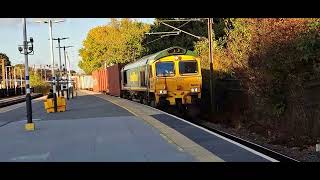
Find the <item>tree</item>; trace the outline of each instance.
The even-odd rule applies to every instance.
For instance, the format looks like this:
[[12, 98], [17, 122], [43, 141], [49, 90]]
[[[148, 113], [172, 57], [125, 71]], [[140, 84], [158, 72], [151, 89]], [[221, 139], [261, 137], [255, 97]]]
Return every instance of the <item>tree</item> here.
[[[148, 35], [143, 42], [144, 46], [147, 50], [145, 55], [148, 54], [152, 54], [167, 48], [174, 46], [179, 46], [190, 50], [194, 50], [194, 44], [200, 40], [183, 32], [178, 35], [163, 36], [161, 39], [161, 35]], [[184, 21], [191, 18], [156, 18], [156, 20], [150, 28], [150, 32], [166, 32], [177, 31], [172, 28], [158, 22], [162, 20], [185, 20], [183, 21], [171, 21], [166, 23], [185, 31], [198, 36], [206, 38], [208, 37], [207, 28], [207, 19], [205, 18], [199, 21]], [[215, 34], [214, 36], [217, 40], [221, 37], [225, 36], [225, 27], [226, 23], [224, 18], [214, 18], [215, 26], [213, 26]]]
[[[320, 80], [320, 74], [319, 62], [320, 54], [320, 20], [307, 18], [245, 18], [247, 19], [238, 18], [236, 19], [230, 19], [231, 28], [225, 26], [225, 35], [221, 38], [215, 40], [213, 53], [215, 66], [214, 67], [218, 75], [222, 75], [224, 71], [229, 74], [235, 74], [236, 77], [241, 80], [243, 86], [250, 98], [249, 104], [251, 117], [257, 118], [250, 118], [250, 122], [259, 121], [269, 130], [273, 128], [276, 132], [280, 126], [289, 128], [285, 130], [298, 134], [298, 132], [307, 134], [311, 132], [312, 121], [311, 117], [317, 118], [317, 110], [303, 105], [305, 96], [304, 85], [311, 81]], [[208, 61], [208, 46], [206, 41], [198, 41], [195, 47], [202, 58]], [[204, 64], [205, 68], [208, 68], [208, 64]], [[318, 127], [318, 137], [320, 133], [320, 129]]]
[[[174, 46], [178, 46], [192, 50], [193, 50], [194, 42], [198, 41], [198, 39], [184, 33], [179, 33], [181, 34], [177, 35], [164, 36], [161, 38], [162, 35], [147, 35], [147, 36], [143, 42], [144, 46], [147, 50], [145, 54], [144, 55], [148, 54], [152, 54], [167, 48]], [[203, 37], [201, 36], [207, 37], [207, 24], [201, 21], [191, 21], [187, 23], [186, 21], [173, 21], [171, 22], [166, 22], [166, 23], [183, 30], [198, 36]], [[151, 32], [165, 32], [178, 31], [171, 28], [158, 22], [159, 21], [166, 19], [167, 20], [174, 20], [174, 19], [178, 20], [179, 18], [160, 18], [156, 18], [156, 20], [152, 26], [151, 24], [150, 31]], [[184, 20], [187, 18], [180, 18]]]
[[81, 58], [79, 66], [85, 73], [90, 74], [94, 70], [99, 68], [106, 62], [109, 66], [109, 64], [122, 63], [126, 63], [131, 62], [141, 55], [145, 51], [141, 44], [145, 34], [149, 29], [149, 25], [139, 22], [132, 21], [131, 19], [122, 19], [120, 20], [112, 19], [110, 24], [103, 26], [99, 26], [94, 28], [90, 30], [86, 38], [83, 42], [83, 47], [79, 51]]
[[0, 59], [4, 59], [6, 63], [5, 62], [5, 66], [10, 66], [11, 64], [11, 63], [8, 56], [4, 53], [0, 53]]

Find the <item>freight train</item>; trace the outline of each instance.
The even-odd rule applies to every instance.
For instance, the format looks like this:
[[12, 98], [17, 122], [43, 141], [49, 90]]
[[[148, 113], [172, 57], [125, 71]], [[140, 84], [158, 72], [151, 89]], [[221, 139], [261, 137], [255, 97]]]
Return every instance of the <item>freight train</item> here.
[[[179, 47], [172, 47], [161, 51], [141, 58], [132, 63], [125, 65], [120, 64], [114, 65], [105, 69], [95, 71], [92, 75], [93, 84], [89, 87], [85, 87], [88, 89], [92, 88], [94, 91], [105, 92], [109, 94], [118, 96], [129, 99], [137, 99], [142, 103], [155, 107], [166, 107], [176, 105], [180, 107], [186, 107], [192, 105], [197, 105], [200, 101], [201, 97], [202, 79], [200, 63], [200, 59], [195, 52]], [[79, 85], [80, 90], [85, 85]], [[85, 82], [86, 85], [91, 83]]]

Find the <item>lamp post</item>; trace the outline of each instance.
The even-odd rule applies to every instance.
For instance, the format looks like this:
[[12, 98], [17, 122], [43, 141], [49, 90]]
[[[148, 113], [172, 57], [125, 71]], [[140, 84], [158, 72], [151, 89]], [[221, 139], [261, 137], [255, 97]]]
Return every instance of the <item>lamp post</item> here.
[[40, 21], [35, 21], [38, 23], [48, 23], [49, 25], [49, 31], [50, 45], [50, 49], [52, 64], [52, 70], [51, 68], [52, 74], [53, 93], [54, 107], [54, 112], [57, 112], [57, 102], [56, 85], [56, 76], [54, 72], [54, 59], [53, 46], [52, 29], [52, 23], [55, 23], [64, 22], [64, 20], [57, 20], [53, 21], [52, 19], [46, 19], [48, 20]]
[[[61, 63], [62, 65], [61, 61], [61, 57], [60, 42], [61, 40], [70, 39], [67, 37], [65, 38], [55, 38], [52, 40], [57, 40], [58, 42], [59, 56], [59, 75], [60, 79], [62, 76], [61, 68], [62, 69]], [[61, 95], [64, 96], [63, 86], [62, 82], [60, 86]], [[58, 93], [59, 95], [59, 90]]]
[[[72, 83], [71, 76], [71, 66], [69, 57], [66, 51], [66, 56], [68, 60], [68, 66], [66, 67], [68, 67], [67, 71], [68, 71], [67, 77], [68, 81], [68, 91], [70, 88], [72, 92], [71, 95], [72, 93], [72, 98], [74, 98], [74, 89], [72, 88], [74, 88]], [[71, 86], [69, 88], [69, 81], [70, 83]], [[70, 91], [67, 93], [70, 94]]]
[[[31, 95], [29, 82], [29, 78], [28, 59], [28, 54], [33, 54], [33, 38], [30, 38], [30, 41], [27, 41], [26, 21], [26, 18], [23, 18], [23, 43], [22, 47], [20, 46], [19, 45], [19, 50], [21, 54], [24, 54], [25, 58], [25, 72], [26, 96], [26, 100], [27, 118], [27, 123], [25, 127], [25, 129], [29, 131], [33, 131], [34, 129], [34, 124], [32, 121], [32, 112], [31, 99]], [[31, 46], [29, 48], [29, 44], [30, 42]]]

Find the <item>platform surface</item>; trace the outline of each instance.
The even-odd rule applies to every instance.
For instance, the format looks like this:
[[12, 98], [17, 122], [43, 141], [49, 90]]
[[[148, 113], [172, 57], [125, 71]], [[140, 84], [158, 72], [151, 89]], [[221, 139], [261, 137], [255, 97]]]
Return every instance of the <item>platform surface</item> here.
[[22, 103], [8, 107], [0, 108], [0, 161], [21, 162], [27, 161], [36, 162], [40, 161], [55, 162], [149, 162], [192, 162], [196, 161], [205, 162], [258, 162], [275, 161], [273, 159], [247, 148], [213, 134], [185, 121], [161, 111], [135, 102], [103, 94], [86, 91], [82, 91], [73, 99], [67, 100], [67, 111], [59, 113], [46, 113], [43, 102], [43, 98], [35, 99], [32, 104], [33, 114], [36, 130], [31, 132], [24, 131], [24, 127], [26, 115], [25, 105]]
[[25, 122], [25, 110], [23, 106], [7, 112], [0, 113], [0, 122], [5, 123], [0, 129], [0, 161], [61, 161], [73, 162], [80, 161], [91, 162], [102, 161], [106, 162], [111, 161], [147, 162], [170, 161], [196, 161], [190, 154], [181, 151], [173, 144], [168, 143], [159, 133], [157, 130], [151, 127], [126, 110], [98, 97], [83, 94], [67, 102], [67, 111], [62, 113], [45, 113], [42, 100], [33, 104], [33, 118], [35, 119], [36, 131], [32, 132], [28, 132], [23, 129]]

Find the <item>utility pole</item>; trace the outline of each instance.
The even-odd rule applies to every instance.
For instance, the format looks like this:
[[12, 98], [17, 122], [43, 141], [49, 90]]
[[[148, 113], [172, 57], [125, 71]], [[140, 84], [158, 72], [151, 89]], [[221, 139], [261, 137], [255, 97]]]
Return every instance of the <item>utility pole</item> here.
[[212, 112], [215, 112], [214, 95], [215, 94], [214, 91], [215, 91], [214, 86], [214, 74], [213, 59], [212, 42], [212, 30], [213, 18], [208, 18], [208, 32], [209, 50], [210, 68], [210, 100], [211, 108]]
[[[67, 68], [68, 66], [67, 72], [68, 70], [68, 89], [71, 89], [72, 90], [72, 94], [71, 92], [72, 95], [72, 98], [74, 98], [74, 89], [71, 79], [71, 66], [69, 57], [66, 51], [66, 56], [68, 60], [68, 64]], [[70, 85], [71, 85], [69, 88], [69, 81], [71, 82]], [[68, 93], [70, 94], [70, 90]]]
[[14, 85], [15, 91], [15, 95], [17, 95], [16, 87], [17, 87], [16, 74], [16, 69], [14, 65]]
[[47, 81], [46, 74], [46, 72], [47, 70], [45, 65], [44, 70], [44, 75], [45, 81]]
[[43, 78], [42, 69], [42, 65], [40, 63], [40, 72], [41, 78], [40, 78], [42, 82]]
[[69, 78], [67, 73], [66, 72], [66, 48], [69, 48], [74, 46], [65, 46], [61, 47], [56, 47], [60, 49], [61, 48], [63, 48], [64, 52], [64, 61], [65, 59], [64, 68], [65, 66], [64, 70], [64, 74], [66, 74], [67, 78], [67, 98], [69, 101]]
[[20, 84], [21, 92], [21, 96], [23, 94], [23, 90], [22, 85], [23, 87], [22, 80], [22, 69], [20, 67], [19, 71], [20, 69]]
[[8, 75], [8, 70], [7, 70], [9, 66], [6, 66], [6, 75], [5, 73], [6, 77], [5, 76], [6, 80], [6, 86], [7, 94], [5, 95], [9, 96], [9, 92], [8, 87], [9, 89]]
[[[59, 56], [59, 76], [61, 80], [62, 77], [62, 71], [61, 73], [62, 69], [61, 56], [60, 45], [60, 41], [63, 40], [68, 39], [68, 37], [64, 38], [53, 38], [53, 40], [57, 40], [58, 42]], [[60, 87], [61, 95], [64, 96], [63, 85], [61, 82]], [[58, 93], [59, 95], [59, 92]]]
[[[19, 48], [20, 53], [24, 54], [25, 58], [25, 72], [26, 96], [26, 100], [27, 118], [27, 124], [25, 125], [25, 129], [29, 131], [33, 131], [35, 129], [34, 124], [32, 121], [32, 113], [31, 98], [31, 94], [29, 82], [29, 77], [28, 58], [28, 54], [33, 54], [33, 38], [30, 38], [30, 41], [27, 41], [26, 19], [26, 18], [21, 19], [23, 20], [23, 49], [20, 45]], [[28, 43], [31, 43], [31, 47], [29, 47]]]
[[49, 20], [49, 29], [50, 45], [51, 58], [52, 62], [52, 71], [53, 87], [53, 91], [54, 107], [54, 112], [57, 112], [57, 102], [56, 85], [56, 76], [54, 72], [54, 58], [53, 47], [52, 30], [52, 20]]

